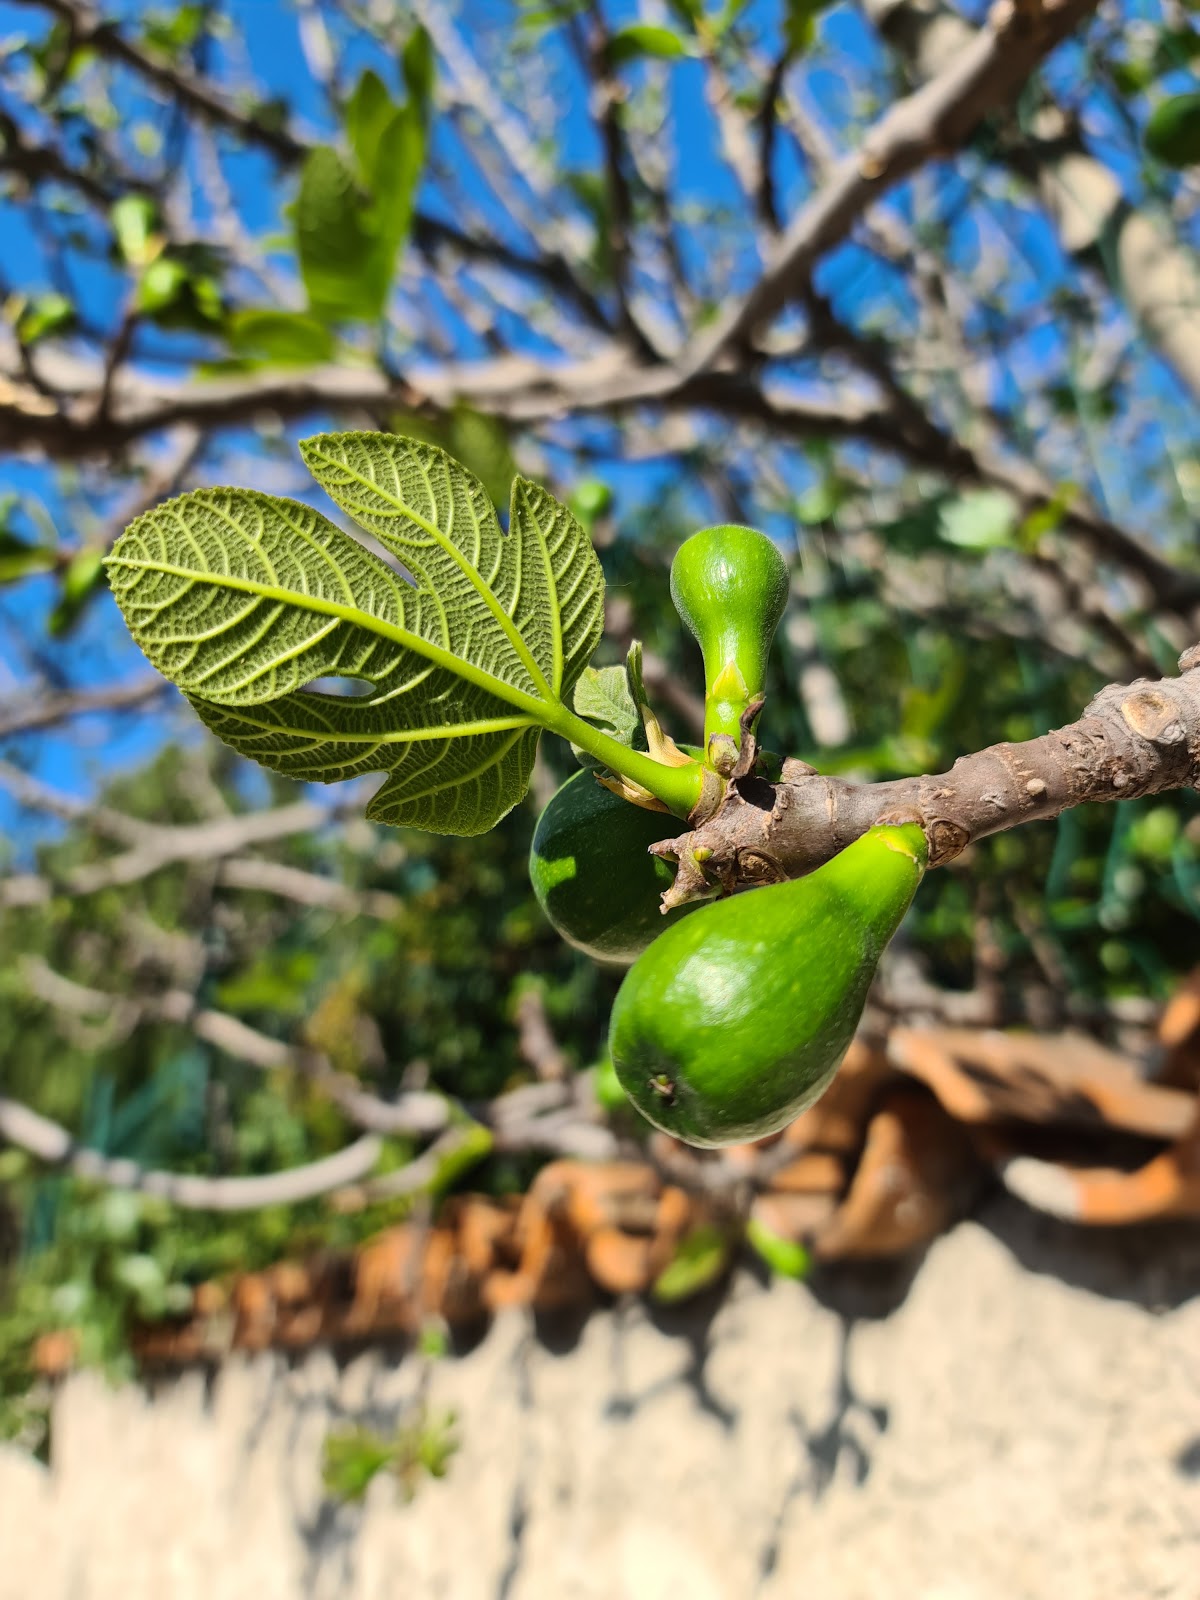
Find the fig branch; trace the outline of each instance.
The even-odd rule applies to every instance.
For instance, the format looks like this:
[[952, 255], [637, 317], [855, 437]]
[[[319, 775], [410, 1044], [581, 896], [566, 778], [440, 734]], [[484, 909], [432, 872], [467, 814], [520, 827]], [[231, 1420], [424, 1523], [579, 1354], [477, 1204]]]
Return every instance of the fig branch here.
[[1076, 722], [1023, 743], [1001, 743], [960, 758], [948, 772], [863, 785], [823, 775], [795, 760], [785, 760], [777, 782], [763, 776], [751, 727], [760, 705], [751, 706], [743, 718], [742, 753], [718, 809], [688, 833], [652, 846], [653, 853], [678, 863], [675, 883], [662, 898], [664, 911], [720, 891], [796, 878], [818, 867], [882, 820], [918, 820], [926, 832], [930, 867], [945, 865], [978, 839], [1034, 821], [1047, 820], [1083, 803], [1131, 799], [1200, 785], [1200, 647], [1195, 645], [1179, 659], [1180, 676], [1104, 687]]

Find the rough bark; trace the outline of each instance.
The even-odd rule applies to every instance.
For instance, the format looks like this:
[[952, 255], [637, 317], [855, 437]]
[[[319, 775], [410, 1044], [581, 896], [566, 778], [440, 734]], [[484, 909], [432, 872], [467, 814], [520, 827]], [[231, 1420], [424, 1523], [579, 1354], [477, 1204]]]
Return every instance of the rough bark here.
[[754, 738], [745, 738], [741, 759], [718, 811], [687, 834], [652, 847], [655, 853], [679, 862], [675, 885], [664, 897], [664, 910], [713, 893], [798, 877], [816, 868], [877, 823], [902, 819], [919, 821], [926, 831], [932, 868], [946, 864], [979, 838], [1033, 821], [1050, 819], [1082, 803], [1130, 799], [1200, 785], [1200, 649], [1199, 645], [1181, 657], [1179, 678], [1108, 686], [1095, 697], [1078, 721], [1024, 743], [1002, 743], [959, 759], [948, 772], [862, 785], [821, 775], [800, 763], [785, 760], [779, 782], [773, 783], [754, 770]]

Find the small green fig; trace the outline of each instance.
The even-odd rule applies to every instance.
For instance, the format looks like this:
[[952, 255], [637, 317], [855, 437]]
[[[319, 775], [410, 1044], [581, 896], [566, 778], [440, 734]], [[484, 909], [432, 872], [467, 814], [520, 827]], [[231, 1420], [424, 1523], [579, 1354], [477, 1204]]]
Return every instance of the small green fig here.
[[627, 1094], [652, 1124], [695, 1146], [717, 1146], [757, 1139], [783, 1128], [827, 1089], [855, 1033], [880, 956], [906, 913], [928, 861], [925, 834], [916, 822], [875, 827], [805, 878], [748, 891], [701, 907], [694, 916], [664, 932], [630, 968], [617, 995], [609, 1027], [613, 1068]]
[[659, 900], [674, 880], [673, 868], [648, 852], [650, 845], [678, 834], [682, 823], [673, 815], [639, 808], [601, 786], [590, 771], [580, 771], [568, 779], [548, 802], [537, 823], [530, 850], [530, 877], [539, 905], [561, 937], [599, 963], [628, 967], [655, 938], [696, 907], [690, 905], [663, 916]]
[[671, 594], [677, 611], [702, 648], [706, 683], [705, 750], [715, 734], [739, 740], [741, 714], [763, 693], [770, 647], [787, 601], [789, 584], [787, 564], [774, 544], [764, 534], [747, 527], [728, 525], [703, 530], [690, 537], [679, 549], [671, 566]]

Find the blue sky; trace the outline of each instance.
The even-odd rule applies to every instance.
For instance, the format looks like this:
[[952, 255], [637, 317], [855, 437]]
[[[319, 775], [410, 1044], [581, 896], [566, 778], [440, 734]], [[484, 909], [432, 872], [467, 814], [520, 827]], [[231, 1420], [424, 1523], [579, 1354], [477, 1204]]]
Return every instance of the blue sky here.
[[[63, 642], [47, 639], [44, 620], [57, 592], [52, 580], [39, 577], [0, 591], [0, 702], [7, 700], [44, 660], [66, 683], [92, 685], [129, 679], [148, 671], [107, 596], [101, 596], [72, 635]], [[159, 714], [79, 719], [49, 734], [13, 741], [5, 752], [71, 793], [89, 794], [107, 771], [141, 760], [168, 734], [197, 733], [189, 713], [179, 707]], [[333, 131], [299, 45], [293, 8], [277, 0], [236, 0], [229, 8], [246, 30], [246, 57], [266, 93], [285, 96], [295, 108], [301, 130], [320, 138]], [[715, 209], [738, 203], [738, 189], [718, 150], [714, 124], [704, 107], [701, 67], [683, 61], [670, 76], [681, 198]], [[90, 484], [83, 498], [71, 498], [60, 476], [37, 462], [6, 460], [0, 468], [0, 486], [25, 502], [16, 524], [26, 534], [37, 501], [67, 548], [89, 541], [130, 495], [124, 485], [107, 500]], [[821, 24], [832, 62], [812, 75], [812, 97], [834, 127], [850, 119], [867, 70], [881, 63], [876, 38], [853, 7], [832, 8]], [[1036, 308], [1074, 275], [1048, 225], [1032, 209], [1014, 204], [1000, 219], [1015, 250], [1006, 303], [1015, 313]], [[846, 314], [904, 301], [908, 292], [898, 274], [851, 242], [823, 261], [816, 280]], [[30, 293], [55, 286], [37, 232], [60, 224], [11, 201], [0, 201], [0, 268], [8, 285]], [[559, 129], [561, 158], [570, 167], [594, 168], [599, 152], [578, 70], [565, 49], [552, 44], [538, 65], [558, 79], [565, 112]], [[228, 169], [242, 216], [253, 232], [276, 236], [287, 227], [281, 212], [295, 180], [272, 181], [271, 162], [252, 152], [230, 159]], [[1144, 397], [1156, 419], [1146, 438], [1147, 452], [1193, 449], [1192, 411], [1157, 361], [1141, 367]], [[972, 207], [973, 157], [935, 170], [937, 206], [942, 215], [958, 214], [951, 251], [965, 264], [980, 246], [979, 217]], [[72, 285], [89, 320], [109, 327], [118, 315], [127, 280], [111, 263], [76, 254], [71, 259]], [[222, 435], [219, 460], [202, 462], [195, 481], [221, 481], [235, 463], [239, 481], [271, 487], [277, 468], [262, 459], [257, 435], [245, 428]], [[1000, 378], [999, 403], [1019, 401], [1023, 374], [1061, 359], [1061, 336], [1050, 320], [1028, 332]], [[676, 469], [662, 462], [614, 465], [611, 476], [623, 510], [656, 500], [672, 482]], [[1091, 486], [1119, 516], [1150, 508], [1135, 463], [1096, 473]], [[140, 338], [139, 363], [172, 370], [201, 348], [194, 339], [150, 331]], [[137, 94], [125, 74], [119, 104], [123, 124], [147, 122], [167, 132], [173, 111]], [[807, 180], [782, 140], [778, 182], [788, 208], [801, 203]], [[0, 39], [44, 25], [40, 12], [0, 1]], [[520, 237], [464, 163], [458, 163], [468, 194], [519, 244]], [[899, 190], [891, 202], [918, 227], [930, 180]], [[371, 58], [383, 71], [396, 71], [369, 46], [351, 39], [341, 62], [347, 79]], [[494, 0], [474, 0], [467, 10], [484, 32], [512, 12]], [[1073, 44], [1058, 54], [1050, 75], [1068, 84], [1078, 55]], [[0, 828], [12, 833], [32, 825], [0, 795]], [[703, 235], [684, 236], [697, 275], [706, 269]], [[755, 0], [746, 15], [767, 25], [779, 14], [771, 0]], [[461, 356], [482, 355], [483, 346], [463, 325]], [[1089, 122], [1105, 145], [1106, 112], [1098, 101]], [[449, 215], [452, 201], [427, 190], [422, 202]], [[638, 7], [624, 2], [610, 9], [615, 22], [635, 18]], [[288, 437], [319, 430], [328, 420], [315, 415]], [[439, 149], [455, 161], [453, 134], [443, 127]], [[802, 490], [810, 470], [797, 452], [796, 489]], [[749, 248], [740, 269], [747, 284], [755, 268]], [[1140, 180], [1122, 156], [1131, 189]], [[1154, 15], [1140, 0], [1128, 13]], [[147, 8], [127, 5], [124, 14], [144, 16]]]

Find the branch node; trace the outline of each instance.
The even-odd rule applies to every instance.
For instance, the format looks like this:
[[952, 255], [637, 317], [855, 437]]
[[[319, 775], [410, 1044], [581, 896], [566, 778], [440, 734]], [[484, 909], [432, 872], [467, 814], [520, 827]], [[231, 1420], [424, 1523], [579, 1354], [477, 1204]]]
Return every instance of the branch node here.
[[1121, 714], [1128, 727], [1141, 737], [1153, 743], [1169, 745], [1181, 742], [1185, 736], [1185, 731], [1179, 719], [1177, 709], [1171, 698], [1160, 689], [1147, 687], [1130, 694], [1121, 704]]

